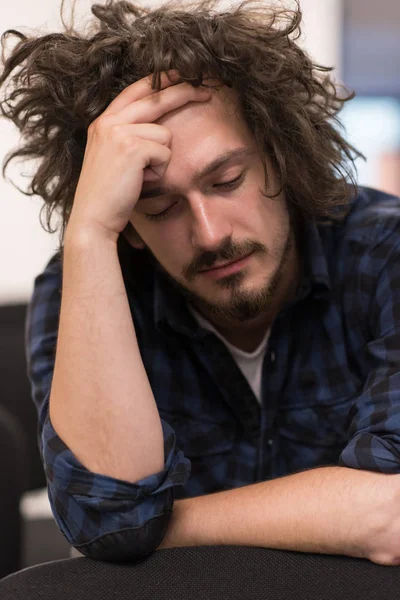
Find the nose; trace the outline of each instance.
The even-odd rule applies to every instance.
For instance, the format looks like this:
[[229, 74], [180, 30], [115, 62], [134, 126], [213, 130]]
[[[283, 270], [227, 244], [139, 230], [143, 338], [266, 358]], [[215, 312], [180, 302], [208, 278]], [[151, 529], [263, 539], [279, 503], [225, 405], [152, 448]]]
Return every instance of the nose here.
[[207, 197], [198, 194], [190, 199], [192, 218], [192, 244], [194, 248], [203, 250], [212, 251], [219, 249], [225, 240], [232, 235], [232, 229], [230, 221], [221, 203], [221, 201], [211, 197]]

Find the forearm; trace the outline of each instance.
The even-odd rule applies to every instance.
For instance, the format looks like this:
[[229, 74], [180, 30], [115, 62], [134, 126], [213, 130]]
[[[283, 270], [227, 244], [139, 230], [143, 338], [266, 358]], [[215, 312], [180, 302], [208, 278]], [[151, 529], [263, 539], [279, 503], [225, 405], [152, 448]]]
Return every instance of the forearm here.
[[85, 467], [92, 471], [127, 481], [134, 482], [163, 469], [164, 455], [162, 426], [152, 391], [141, 358], [119, 262], [116, 243], [103, 237], [76, 231], [67, 231], [64, 248], [62, 297], [55, 366], [50, 399], [50, 418], [54, 429]]
[[367, 557], [369, 540], [383, 538], [388, 525], [386, 517], [393, 502], [395, 488], [399, 485], [394, 476], [340, 467], [323, 467], [272, 480], [213, 494], [176, 501], [167, 534], [160, 548], [179, 546], [218, 545], [244, 545], [307, 552]]

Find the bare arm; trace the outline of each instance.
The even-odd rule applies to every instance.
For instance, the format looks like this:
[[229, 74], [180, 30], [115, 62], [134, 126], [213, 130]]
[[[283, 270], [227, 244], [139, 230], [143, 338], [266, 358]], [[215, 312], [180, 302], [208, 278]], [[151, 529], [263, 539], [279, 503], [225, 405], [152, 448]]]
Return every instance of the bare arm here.
[[57, 434], [88, 470], [133, 483], [164, 470], [164, 455], [162, 424], [140, 355], [117, 253], [117, 240], [131, 218], [144, 181], [158, 181], [169, 165], [171, 132], [154, 122], [164, 114], [190, 102], [209, 100], [210, 92], [185, 83], [176, 85], [163, 74], [161, 91], [155, 94], [151, 87], [151, 77], [140, 80], [124, 89], [90, 126], [83, 164], [65, 237], [62, 295], [56, 357], [49, 406], [50, 419]]
[[162, 470], [164, 462], [163, 437], [161, 423], [156, 405], [140, 355], [118, 258], [116, 242], [93, 232], [67, 231], [64, 252], [62, 300], [55, 367], [50, 400], [50, 418], [56, 431], [86, 468], [98, 473], [133, 482]]
[[180, 546], [215, 545], [239, 545], [328, 554], [338, 554], [369, 559], [374, 562], [387, 565], [400, 564], [398, 539], [400, 531], [399, 506], [399, 476], [376, 473], [342, 467], [323, 467], [227, 491], [176, 501], [167, 533], [158, 549]]

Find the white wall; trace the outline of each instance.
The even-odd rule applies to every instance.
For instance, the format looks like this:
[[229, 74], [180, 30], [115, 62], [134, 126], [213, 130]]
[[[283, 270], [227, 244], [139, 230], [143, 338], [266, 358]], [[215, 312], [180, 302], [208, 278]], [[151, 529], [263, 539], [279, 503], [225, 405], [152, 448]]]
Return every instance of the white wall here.
[[343, 5], [342, 0], [301, 0], [301, 5], [305, 24], [304, 31], [304, 46], [315, 60], [325, 66], [330, 66], [335, 67], [335, 76], [338, 80], [340, 76], [340, 68], [342, 57], [342, 33]]
[[[11, 184], [4, 181], [0, 178], [0, 304], [23, 302], [27, 301], [31, 295], [35, 276], [41, 272], [54, 251], [58, 238], [58, 233], [50, 235], [41, 228], [39, 221], [40, 199], [28, 197], [18, 192]], [[303, 44], [317, 61], [330, 66], [340, 65], [341, 27], [341, 0], [301, 0], [304, 16], [304, 35]], [[0, 33], [9, 28], [20, 30], [35, 28], [39, 30], [57, 30], [61, 28], [59, 16], [59, 0], [14, 0], [10, 2], [0, 2]], [[0, 118], [0, 163], [4, 157], [18, 142], [18, 134], [11, 124]], [[19, 172], [29, 172], [16, 162], [9, 169], [8, 176], [13, 178], [24, 190], [28, 179], [16, 177]], [[93, 0], [79, 0], [77, 16], [86, 14]]]

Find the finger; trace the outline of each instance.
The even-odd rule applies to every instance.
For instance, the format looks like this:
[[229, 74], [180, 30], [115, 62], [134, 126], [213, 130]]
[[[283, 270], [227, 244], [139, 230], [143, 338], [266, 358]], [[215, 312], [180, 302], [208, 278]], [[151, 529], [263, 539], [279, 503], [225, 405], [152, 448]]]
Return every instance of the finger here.
[[210, 99], [212, 93], [210, 89], [200, 87], [196, 88], [188, 83], [181, 83], [164, 89], [159, 92], [130, 104], [123, 109], [118, 115], [118, 120], [121, 124], [151, 122], [155, 121], [167, 113], [181, 107], [190, 102], [197, 101], [206, 101]]
[[131, 135], [141, 139], [155, 142], [166, 146], [170, 146], [172, 134], [170, 130], [164, 126], [153, 123], [142, 123], [144, 124], [139, 124], [119, 126], [126, 135]]
[[[125, 106], [156, 92], [152, 88], [152, 74], [146, 77], [141, 79], [126, 87], [109, 105], [103, 114], [114, 114], [120, 112]], [[174, 69], [161, 73], [160, 83], [162, 89], [175, 84], [179, 79], [179, 74]]]
[[146, 170], [149, 168], [161, 178], [164, 174], [168, 166], [171, 155], [171, 150], [165, 146], [152, 141], [144, 140], [141, 146], [140, 158], [141, 156], [141, 169]]
[[146, 167], [143, 171], [143, 182], [148, 182], [146, 183], [159, 181], [162, 176], [163, 175], [154, 171], [152, 167]]

